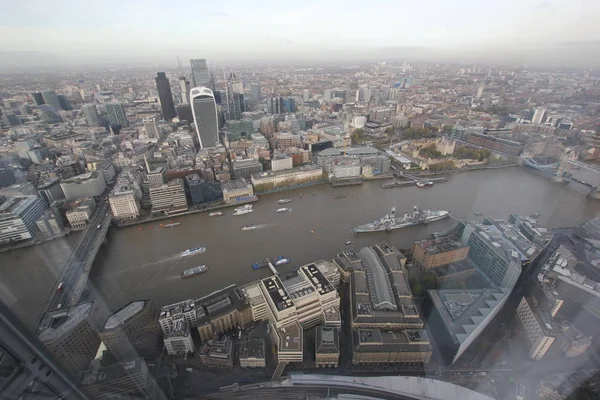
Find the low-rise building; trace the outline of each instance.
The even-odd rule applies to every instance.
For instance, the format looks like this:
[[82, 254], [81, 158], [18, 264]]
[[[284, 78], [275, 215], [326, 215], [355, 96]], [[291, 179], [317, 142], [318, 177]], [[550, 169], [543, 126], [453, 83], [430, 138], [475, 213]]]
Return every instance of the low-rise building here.
[[164, 336], [163, 340], [167, 351], [169, 355], [177, 355], [190, 353], [194, 353], [194, 344], [188, 323], [183, 319], [175, 320], [172, 327]]
[[293, 164], [292, 157], [286, 154], [277, 154], [272, 157], [271, 162], [271, 170], [274, 171], [278, 171], [291, 169], [293, 168]]
[[431, 268], [435, 268], [456, 262], [466, 259], [469, 251], [469, 246], [451, 237], [444, 237], [442, 238], [427, 239], [416, 241], [412, 247], [412, 255], [414, 264], [423, 270], [428, 270]]
[[223, 201], [238, 201], [245, 200], [252, 197], [254, 194], [252, 185], [248, 183], [243, 179], [236, 179], [220, 183], [223, 194]]
[[271, 332], [273, 340], [277, 348], [277, 358], [279, 363], [299, 362], [303, 362], [303, 329], [297, 321], [294, 321], [289, 324], [276, 328], [271, 328]]
[[197, 327], [197, 312], [196, 305], [194, 300], [186, 300], [173, 304], [164, 306], [161, 308], [158, 320], [164, 334], [165, 334], [172, 330], [177, 320], [184, 319], [190, 327]]
[[94, 171], [79, 175], [63, 180], [60, 184], [66, 199], [70, 201], [84, 198], [100, 196], [106, 188], [106, 183], [102, 174], [97, 171]]
[[233, 368], [233, 343], [229, 337], [226, 337], [220, 341], [213, 340], [203, 344], [198, 351], [198, 360], [204, 365], [212, 367], [218, 367]]
[[266, 367], [265, 352], [265, 340], [252, 339], [242, 342], [240, 349], [239, 354], [240, 367], [245, 368], [262, 368]]
[[550, 316], [538, 306], [537, 301], [532, 297], [523, 297], [516, 310], [516, 317], [524, 331], [527, 340], [529, 345], [529, 357], [535, 360], [540, 360], [548, 350], [554, 341], [556, 337], [554, 322]]
[[339, 339], [339, 332], [337, 328], [333, 327], [328, 327], [319, 326], [316, 329], [315, 352], [316, 362], [316, 367], [337, 367], [338, 365], [340, 352]]
[[251, 179], [252, 184], [257, 192], [268, 190], [279, 187], [286, 187], [305, 183], [316, 182], [323, 179], [323, 169], [313, 165], [307, 165], [302, 167], [281, 171], [272, 171], [252, 174]]
[[90, 198], [80, 202], [75, 209], [66, 212], [66, 217], [70, 225], [73, 230], [81, 230], [86, 228], [88, 223], [92, 216], [96, 207], [96, 204], [94, 200]]
[[378, 329], [359, 329], [353, 331], [353, 356], [352, 361], [353, 365], [367, 365], [404, 364], [425, 364], [429, 362], [432, 350], [428, 336], [424, 330], [405, 330], [400, 332], [388, 331], [382, 331]]
[[120, 220], [137, 219], [140, 215], [140, 207], [138, 199], [136, 197], [136, 192], [132, 186], [124, 185], [117, 186], [109, 196], [109, 202], [114, 219]]
[[247, 159], [243, 160], [237, 160], [232, 162], [233, 177], [238, 178], [250, 179], [252, 174], [262, 172], [263, 170], [263, 166], [258, 160], [254, 159]]
[[561, 338], [561, 342], [560, 349], [562, 350], [566, 357], [575, 357], [585, 353], [590, 346], [592, 342], [591, 337], [587, 336], [583, 334], [576, 328], [571, 323], [567, 322], [563, 330], [563, 337]]
[[252, 310], [245, 296], [233, 285], [222, 290], [217, 291], [195, 301], [195, 305], [197, 312], [197, 323], [199, 335], [202, 341], [208, 341], [214, 339], [215, 335], [237, 327], [245, 325], [252, 321]]
[[149, 190], [151, 204], [152, 204], [152, 213], [163, 212], [166, 214], [171, 214], [186, 211], [188, 207], [184, 186], [181, 178], [177, 178], [165, 184], [151, 184]]

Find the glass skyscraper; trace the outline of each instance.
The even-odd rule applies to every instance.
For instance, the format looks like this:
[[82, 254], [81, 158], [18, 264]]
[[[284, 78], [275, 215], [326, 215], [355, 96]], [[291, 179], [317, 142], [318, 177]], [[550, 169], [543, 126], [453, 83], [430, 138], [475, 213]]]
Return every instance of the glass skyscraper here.
[[158, 72], [155, 79], [159, 98], [161, 106], [162, 113], [164, 120], [169, 121], [176, 117], [175, 109], [170, 83], [164, 72]]
[[45, 104], [46, 104], [52, 107], [57, 111], [62, 109], [57, 95], [55, 91], [51, 90], [46, 90], [48, 91], [43, 91], [41, 94]]
[[194, 87], [200, 87], [204, 86], [212, 90], [213, 88], [211, 77], [208, 68], [206, 59], [190, 59], [191, 71], [191, 76], [192, 82], [191, 82]]
[[117, 102], [113, 102], [111, 103], [106, 103], [105, 107], [109, 122], [113, 126], [119, 126], [124, 127], [128, 126], [128, 121], [126, 115], [125, 110], [122, 104]]
[[213, 92], [209, 89], [205, 87], [196, 87], [191, 90], [190, 95], [193, 116], [197, 134], [200, 145], [200, 148], [215, 147], [219, 144], [218, 122], [217, 108]]
[[82, 107], [88, 126], [100, 126], [101, 124], [100, 116], [99, 115], [95, 105], [93, 104], [86, 104]]

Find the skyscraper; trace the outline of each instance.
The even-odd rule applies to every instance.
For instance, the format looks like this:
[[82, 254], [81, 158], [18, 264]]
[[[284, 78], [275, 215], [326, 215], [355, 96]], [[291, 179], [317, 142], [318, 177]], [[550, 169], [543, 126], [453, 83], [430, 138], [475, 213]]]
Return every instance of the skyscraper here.
[[180, 77], [179, 80], [180, 87], [181, 93], [181, 103], [184, 104], [189, 104], [189, 96], [191, 87], [190, 86], [190, 82], [184, 77]]
[[543, 108], [536, 108], [534, 114], [532, 118], [532, 123], [538, 125], [543, 123], [546, 119], [547, 114], [547, 110]]
[[100, 126], [101, 124], [100, 116], [99, 115], [96, 106], [93, 104], [86, 104], [82, 107], [88, 126]]
[[52, 107], [56, 110], [60, 110], [62, 109], [60, 105], [58, 97], [55, 91], [51, 90], [48, 90], [41, 93], [44, 103]]
[[58, 95], [57, 97], [61, 108], [64, 110], [68, 111], [73, 110], [73, 108], [65, 95]]
[[208, 87], [195, 87], [190, 92], [190, 96], [195, 126], [201, 148], [213, 147], [217, 146], [219, 142], [217, 109], [213, 93]]
[[33, 99], [36, 103], [36, 105], [40, 105], [45, 104], [44, 101], [42, 94], [39, 92], [31, 92], [31, 95]]
[[128, 121], [126, 115], [125, 110], [122, 104], [118, 102], [112, 102], [110, 103], [105, 103], [105, 107], [106, 111], [109, 121], [110, 125], [115, 126], [119, 126], [124, 127], [128, 126]]
[[283, 100], [283, 98], [279, 96], [271, 96], [267, 101], [267, 103], [268, 113], [273, 114], [279, 114], [284, 113]]
[[190, 59], [191, 70], [191, 74], [192, 82], [191, 82], [194, 87], [206, 87], [212, 90], [213, 88], [212, 82], [210, 74], [208, 70], [206, 59]]
[[170, 85], [169, 81], [164, 72], [158, 72], [155, 79], [157, 87], [158, 94], [161, 106], [163, 118], [167, 121], [171, 121], [176, 115], [174, 103]]
[[261, 99], [261, 87], [259, 83], [253, 83], [251, 86], [251, 96], [252, 100], [256, 101], [260, 101]]

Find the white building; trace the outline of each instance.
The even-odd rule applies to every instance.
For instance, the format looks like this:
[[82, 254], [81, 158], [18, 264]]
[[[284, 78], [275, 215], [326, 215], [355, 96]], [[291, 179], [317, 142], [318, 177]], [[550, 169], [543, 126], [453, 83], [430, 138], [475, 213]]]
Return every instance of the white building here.
[[293, 167], [292, 157], [286, 154], [281, 154], [277, 155], [274, 155], [272, 159], [271, 160], [271, 167], [272, 171], [279, 171], [283, 170], [292, 169]]
[[99, 196], [103, 193], [106, 188], [106, 183], [103, 174], [97, 171], [94, 171], [75, 176], [67, 179], [61, 182], [61, 187], [67, 200], [75, 200], [83, 198]]
[[273, 320], [272, 314], [265, 298], [262, 292], [259, 287], [259, 284], [254, 283], [249, 285], [242, 288], [242, 292], [245, 296], [251, 307], [252, 319], [254, 321], [269, 320]]
[[164, 336], [164, 341], [165, 347], [169, 355], [187, 354], [189, 352], [194, 352], [194, 342], [193, 342], [188, 323], [183, 319], [179, 319], [174, 322], [173, 328]]
[[556, 336], [554, 327], [554, 323], [551, 317], [538, 307], [537, 301], [532, 297], [524, 297], [519, 304], [516, 311], [516, 317], [522, 326], [529, 344], [529, 357], [535, 360], [540, 360], [551, 346], [554, 341]]
[[543, 108], [536, 108], [534, 114], [532, 118], [532, 124], [538, 125], [544, 123], [547, 115], [547, 110]]
[[294, 322], [276, 329], [271, 329], [271, 335], [277, 347], [277, 354], [278, 362], [282, 363], [297, 362], [303, 362], [303, 329], [297, 321]]
[[139, 203], [135, 195], [135, 190], [130, 186], [123, 185], [116, 187], [109, 197], [109, 202], [114, 219], [122, 220], [133, 219], [140, 217]]
[[346, 165], [334, 165], [332, 169], [332, 173], [335, 178], [348, 178], [357, 177], [361, 175], [361, 165], [359, 164], [356, 165], [348, 164]]
[[81, 230], [86, 228], [89, 221], [95, 209], [96, 205], [94, 199], [89, 199], [82, 202], [74, 209], [66, 212], [66, 217], [70, 225], [73, 230]]
[[190, 327], [197, 327], [197, 312], [194, 300], [186, 300], [184, 301], [162, 307], [160, 312], [158, 321], [164, 333], [170, 332], [173, 328], [176, 320], [184, 319]]
[[31, 195], [25, 196], [0, 196], [0, 243], [30, 239], [34, 237], [37, 231], [36, 221], [46, 211], [47, 205], [42, 197]]
[[274, 185], [275, 187], [281, 184], [287, 184], [290, 182], [299, 182], [312, 180], [316, 180], [322, 177], [323, 173], [323, 169], [319, 167], [311, 165], [301, 167], [282, 171], [255, 173], [251, 174], [251, 181], [253, 186], [262, 185]]

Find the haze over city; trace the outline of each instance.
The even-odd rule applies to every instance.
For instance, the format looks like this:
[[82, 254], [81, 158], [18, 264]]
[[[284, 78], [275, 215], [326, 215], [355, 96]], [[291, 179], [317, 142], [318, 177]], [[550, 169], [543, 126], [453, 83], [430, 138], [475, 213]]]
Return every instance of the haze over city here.
[[594, 25], [600, 13], [600, 2], [590, 0], [573, 2], [540, 0], [480, 2], [474, 0], [410, 2], [389, 1], [370, 3], [346, 1], [286, 3], [269, 1], [250, 4], [241, 1], [223, 2], [121, 2], [113, 0], [102, 2], [65, 1], [53, 3], [36, 0], [16, 3], [0, 14], [0, 61], [5, 67], [32, 66], [51, 66], [73, 64], [174, 63], [174, 57], [189, 58], [200, 52], [213, 62], [244, 61], [271, 61], [400, 59], [406, 61], [490, 62], [573, 65], [595, 65], [599, 63], [600, 32]]

